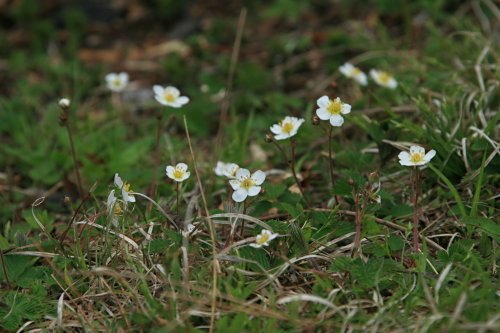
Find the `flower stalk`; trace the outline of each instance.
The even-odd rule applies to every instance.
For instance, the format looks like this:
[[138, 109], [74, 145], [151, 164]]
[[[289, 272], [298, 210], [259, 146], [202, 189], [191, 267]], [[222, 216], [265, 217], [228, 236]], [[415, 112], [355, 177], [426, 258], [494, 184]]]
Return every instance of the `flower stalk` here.
[[[160, 155], [161, 153], [160, 148], [160, 144], [161, 134], [163, 130], [162, 121], [163, 117], [162, 113], [159, 113], [156, 118], [157, 118], [157, 131], [154, 158], [154, 162], [152, 179], [149, 196], [150, 198], [154, 198], [154, 197], [156, 186], [158, 169], [160, 161]], [[150, 202], [148, 206], [148, 211], [150, 212], [152, 208], [152, 203]]]
[[413, 245], [415, 253], [419, 253], [419, 241], [418, 224], [419, 214], [418, 206], [418, 202], [420, 187], [420, 179], [419, 168], [415, 166], [414, 169], [414, 183], [413, 204], [414, 208], [413, 215]]

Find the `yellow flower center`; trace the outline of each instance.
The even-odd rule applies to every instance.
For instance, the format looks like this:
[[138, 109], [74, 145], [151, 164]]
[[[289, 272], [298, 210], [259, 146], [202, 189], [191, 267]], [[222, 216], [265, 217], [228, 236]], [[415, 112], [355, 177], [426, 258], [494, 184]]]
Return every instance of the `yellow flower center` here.
[[270, 235], [266, 233], [264, 234], [258, 235], [261, 236], [257, 238], [256, 241], [257, 244], [261, 245], [265, 243], [269, 240]]
[[293, 131], [294, 127], [294, 125], [290, 122], [285, 122], [282, 126], [282, 131], [288, 134], [289, 134]]
[[240, 182], [241, 187], [247, 190], [251, 187], [255, 185], [255, 182], [250, 178], [245, 178]]
[[174, 102], [175, 100], [175, 98], [173, 94], [169, 92], [166, 92], [164, 95], [165, 100], [168, 102]]
[[126, 183], [123, 185], [123, 190], [126, 192], [130, 192], [133, 190], [130, 188], [130, 184]]
[[362, 73], [362, 72], [359, 68], [355, 67], [352, 69], [352, 74], [356, 76]]
[[173, 172], [173, 177], [176, 179], [182, 179], [182, 178], [184, 175], [184, 171], [180, 169], [175, 169]]
[[379, 80], [384, 84], [388, 84], [392, 77], [387, 73], [382, 71], [380, 72], [379, 73]]
[[122, 213], [122, 209], [119, 203], [115, 203], [114, 208], [114, 214], [117, 215], [121, 214]]
[[115, 78], [112, 82], [115, 87], [120, 87], [121, 85], [121, 80], [119, 78]]
[[340, 100], [338, 99], [333, 100], [335, 101], [330, 101], [329, 106], [328, 104], [327, 110], [330, 114], [334, 115], [338, 115], [341, 114], [342, 108], [342, 104]]
[[424, 154], [422, 153], [413, 153], [412, 155], [411, 153], [410, 160], [411, 162], [416, 163], [422, 162], [424, 158]]

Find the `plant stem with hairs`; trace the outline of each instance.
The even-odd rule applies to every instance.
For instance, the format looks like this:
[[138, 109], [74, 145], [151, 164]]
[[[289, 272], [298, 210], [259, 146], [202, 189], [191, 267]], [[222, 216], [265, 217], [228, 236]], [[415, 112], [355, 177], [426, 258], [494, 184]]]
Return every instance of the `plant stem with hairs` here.
[[59, 118], [61, 126], [65, 127], [67, 132], [71, 151], [74, 164], [75, 173], [77, 181], [78, 189], [79, 194], [80, 198], [83, 198], [83, 189], [80, 175], [79, 171], [79, 167], [75, 149], [74, 144], [71, 128], [69, 121], [69, 105], [67, 106], [61, 106], [61, 112]]
[[0, 249], [0, 256], [2, 267], [3, 273], [7, 286], [8, 289], [11, 289], [11, 284], [9, 279], [8, 274], [6, 267], [4, 254], [2, 249]]
[[418, 211], [418, 198], [420, 189], [419, 182], [420, 184], [420, 179], [419, 171], [418, 167], [414, 167], [414, 179], [413, 177], [414, 184], [413, 189], [414, 187], [413, 200], [414, 211], [413, 214], [413, 244], [415, 253], [419, 253], [419, 244], [418, 221], [419, 216]]
[[294, 139], [290, 140], [291, 155], [290, 162], [290, 167], [295, 180], [304, 201], [309, 208], [311, 207], [304, 193], [304, 191], [299, 180], [295, 170], [295, 160], [296, 156], [295, 155], [295, 150], [296, 142]]
[[[157, 178], [157, 174], [160, 160], [160, 141], [162, 130], [163, 129], [162, 124], [163, 115], [164, 114], [160, 113], [157, 116], [157, 129], [156, 142], [154, 159], [154, 163], [152, 179], [149, 196], [150, 198], [154, 199], [154, 195], [156, 187]], [[148, 211], [150, 212], [152, 208], [152, 203], [150, 202], [148, 206]]]
[[179, 212], [179, 186], [180, 188], [179, 184], [181, 183], [177, 182], [176, 183], [176, 212], [178, 217], [180, 217]]
[[331, 126], [329, 126], [328, 135], [328, 160], [331, 185], [331, 187], [332, 189], [335, 183], [333, 167], [333, 160], [332, 156], [333, 152], [332, 144], [333, 136], [333, 127]]

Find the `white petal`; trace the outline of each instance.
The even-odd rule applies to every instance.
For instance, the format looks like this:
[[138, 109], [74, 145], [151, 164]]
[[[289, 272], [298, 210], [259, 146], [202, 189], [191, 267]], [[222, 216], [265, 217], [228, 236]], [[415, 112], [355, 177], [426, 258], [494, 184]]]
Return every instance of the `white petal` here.
[[317, 101], [317, 103], [318, 107], [322, 108], [326, 108], [330, 102], [330, 101], [329, 97], [325, 95], [325, 96], [320, 97]]
[[136, 202], [135, 196], [131, 194], [128, 194], [127, 192], [128, 197], [128, 201], [131, 202]]
[[282, 128], [278, 124], [274, 124], [274, 125], [270, 127], [270, 131], [275, 134], [280, 134], [282, 132]]
[[259, 186], [251, 186], [248, 190], [248, 196], [255, 196], [259, 194], [261, 190], [261, 187]]
[[188, 169], [188, 168], [187, 164], [183, 163], [178, 163], [176, 166], [176, 168], [181, 170], [183, 171], [187, 171]]
[[430, 150], [424, 157], [424, 158], [427, 162], [431, 160], [436, 154], [436, 151], [434, 150]]
[[229, 183], [233, 190], [237, 190], [239, 189], [241, 185], [240, 186], [240, 181], [239, 181], [235, 179], [231, 179], [229, 182]]
[[364, 86], [367, 85], [367, 75], [365, 73], [361, 73], [355, 76], [355, 80], [360, 84]]
[[120, 80], [124, 86], [125, 85], [128, 83], [129, 79], [129, 75], [127, 73], [123, 72], [122, 71], [119, 75]]
[[185, 173], [183, 177], [182, 176], [182, 181], [183, 181], [189, 178], [190, 176], [190, 172], [188, 171], [186, 172]]
[[191, 100], [188, 97], [184, 96], [179, 96], [181, 97], [177, 98], [176, 102], [182, 105], [188, 104], [187, 103]]
[[250, 171], [246, 169], [242, 168], [239, 168], [236, 174], [236, 178], [239, 179], [246, 178], [250, 177]]
[[280, 235], [276, 233], [275, 235], [275, 233], [271, 233], [270, 237], [269, 235], [269, 240], [267, 241], [270, 241], [274, 239]]
[[279, 134], [278, 134], [273, 137], [277, 140], [282, 140], [287, 139], [292, 136], [291, 134], [283, 133]]
[[175, 97], [176, 97], [176, 98], [180, 96], [180, 91], [175, 87], [171, 86], [167, 86], [165, 89], [166, 93], [170, 93], [171, 94]]
[[161, 104], [167, 106], [170, 104], [164, 100], [163, 97], [164, 96], [156, 95], [155, 96], [156, 101], [157, 101]]
[[154, 85], [153, 88], [153, 90], [156, 95], [163, 96], [164, 92], [164, 88], [162, 86], [158, 85]]
[[399, 159], [405, 161], [410, 161], [410, 157], [409, 153], [405, 151], [401, 151], [398, 156]]
[[116, 73], [110, 73], [105, 76], [105, 80], [106, 80], [108, 84], [115, 80], [116, 76], [117, 76]]
[[173, 173], [174, 171], [174, 167], [172, 166], [167, 166], [166, 169], [166, 174], [169, 178], [174, 179]]
[[388, 83], [387, 82], [387, 87], [392, 88], [390, 89], [395, 89], [398, 85], [396, 80], [394, 79], [390, 79]]
[[216, 167], [214, 169], [215, 174], [218, 176], [223, 176], [224, 174], [223, 172], [225, 167], [225, 163], [220, 161], [218, 161]]
[[236, 202], [242, 202], [246, 199], [248, 194], [247, 191], [241, 188], [240, 188], [235, 191], [234, 191], [232, 195], [232, 199]]
[[321, 107], [316, 110], [316, 115], [322, 120], [329, 120], [332, 115], [328, 111], [326, 108]]
[[266, 177], [266, 175], [263, 171], [259, 170], [257, 170], [252, 174], [251, 179], [254, 180], [255, 184], [257, 185], [261, 185], [264, 181]]
[[349, 114], [351, 111], [351, 105], [344, 103], [343, 102], [342, 107], [341, 113], [344, 114]]
[[412, 154], [412, 155], [416, 153], [421, 154], [425, 154], [425, 149], [423, 147], [419, 146], [411, 146], [410, 149], [410, 154]]
[[332, 126], [339, 127], [344, 123], [344, 118], [342, 116], [338, 115], [332, 115], [330, 119], [330, 122]]
[[119, 188], [122, 188], [124, 184], [123, 183], [122, 179], [121, 178], [118, 174], [119, 173], [115, 173], [114, 181], [115, 185]]
[[263, 246], [261, 244], [253, 243], [252, 243], [248, 245], [254, 248], [260, 248]]

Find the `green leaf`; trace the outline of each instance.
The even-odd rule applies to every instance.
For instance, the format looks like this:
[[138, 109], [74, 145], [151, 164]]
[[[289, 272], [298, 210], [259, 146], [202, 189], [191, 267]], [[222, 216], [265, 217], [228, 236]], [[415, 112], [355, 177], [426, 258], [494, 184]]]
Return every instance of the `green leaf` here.
[[492, 237], [498, 240], [500, 236], [500, 226], [492, 220], [488, 218], [480, 217], [466, 217], [461, 220], [467, 225], [473, 226], [476, 228], [480, 229], [487, 234]]

